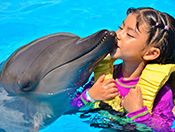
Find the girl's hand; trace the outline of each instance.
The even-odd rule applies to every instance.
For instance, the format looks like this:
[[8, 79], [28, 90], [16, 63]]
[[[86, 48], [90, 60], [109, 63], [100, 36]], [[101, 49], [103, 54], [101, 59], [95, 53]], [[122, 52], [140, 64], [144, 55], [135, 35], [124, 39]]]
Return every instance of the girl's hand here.
[[137, 89], [131, 89], [128, 94], [128, 95], [125, 96], [122, 102], [122, 104], [127, 112], [130, 112], [128, 113], [136, 111], [142, 108], [143, 108], [143, 100], [141, 91], [140, 87], [135, 88]]
[[109, 79], [105, 80], [105, 75], [101, 75], [103, 76], [100, 76], [96, 82], [94, 84], [89, 90], [90, 91], [88, 91], [92, 99], [93, 98], [95, 100], [106, 100], [114, 98], [117, 94], [118, 96], [118, 90], [116, 86], [115, 81], [114, 79]]

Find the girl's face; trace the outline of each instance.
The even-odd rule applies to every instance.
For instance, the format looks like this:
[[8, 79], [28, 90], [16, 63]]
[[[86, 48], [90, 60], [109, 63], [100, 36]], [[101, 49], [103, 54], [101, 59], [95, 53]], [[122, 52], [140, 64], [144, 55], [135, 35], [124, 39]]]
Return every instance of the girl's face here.
[[136, 20], [136, 14], [134, 14], [130, 13], [125, 20], [121, 26], [116, 32], [117, 36], [117, 39], [118, 43], [117, 44], [117, 48], [116, 52], [112, 55], [115, 59], [119, 58], [124, 60], [126, 63], [126, 61], [130, 61], [141, 62], [143, 59], [144, 54], [146, 51], [146, 41], [148, 38], [148, 34], [146, 31], [147, 27], [146, 23], [143, 22], [140, 26], [139, 24], [139, 30], [136, 26], [137, 21]]

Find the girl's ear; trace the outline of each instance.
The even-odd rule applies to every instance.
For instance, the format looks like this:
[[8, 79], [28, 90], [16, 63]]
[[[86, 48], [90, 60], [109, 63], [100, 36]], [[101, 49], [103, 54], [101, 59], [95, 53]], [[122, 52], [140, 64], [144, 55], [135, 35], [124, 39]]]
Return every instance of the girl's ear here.
[[144, 54], [143, 59], [147, 61], [150, 61], [155, 59], [159, 57], [160, 53], [160, 49], [154, 47], [150, 47], [152, 48], [149, 48], [147, 52]]

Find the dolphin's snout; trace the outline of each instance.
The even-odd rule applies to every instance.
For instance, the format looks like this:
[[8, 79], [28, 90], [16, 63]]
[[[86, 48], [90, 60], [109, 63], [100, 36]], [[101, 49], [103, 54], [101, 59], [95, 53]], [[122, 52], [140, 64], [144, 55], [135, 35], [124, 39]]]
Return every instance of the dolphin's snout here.
[[110, 35], [116, 37], [116, 35], [115, 31], [110, 31]]
[[114, 37], [115, 37], [115, 43], [117, 46], [117, 35], [115, 31], [110, 31], [110, 33], [109, 34]]
[[[109, 35], [115, 37], [116, 37], [116, 35], [115, 31], [111, 31], [105, 30], [105, 32], [104, 32], [106, 36]], [[103, 31], [103, 30], [102, 29], [102, 31]]]
[[[101, 32], [104, 33], [102, 39], [100, 40], [104, 40], [103, 41], [107, 39], [107, 37], [109, 37], [112, 38], [110, 37], [115, 38], [116, 36], [116, 35], [115, 31], [111, 31], [105, 30], [106, 31], [102, 30]], [[105, 32], [103, 32], [103, 31], [104, 31]]]

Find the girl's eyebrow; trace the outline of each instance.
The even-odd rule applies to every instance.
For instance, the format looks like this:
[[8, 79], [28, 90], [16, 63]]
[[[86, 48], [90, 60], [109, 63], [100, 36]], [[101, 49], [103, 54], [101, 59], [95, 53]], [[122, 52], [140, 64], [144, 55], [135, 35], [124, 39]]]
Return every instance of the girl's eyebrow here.
[[[134, 29], [130, 27], [127, 27], [128, 30], [132, 31], [137, 34], [139, 34], [136, 30], [136, 28]], [[123, 24], [124, 27], [125, 25], [125, 21], [124, 20], [122, 24]]]

